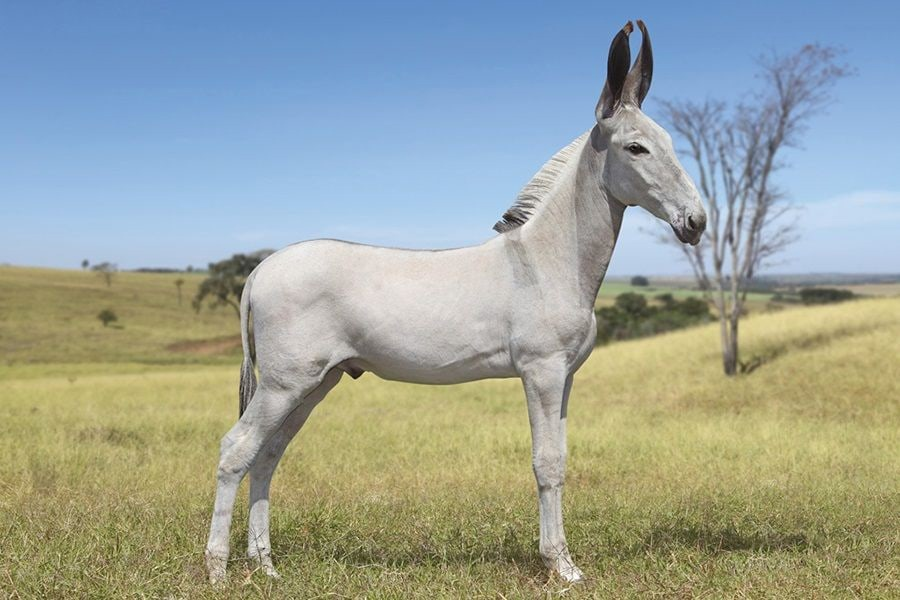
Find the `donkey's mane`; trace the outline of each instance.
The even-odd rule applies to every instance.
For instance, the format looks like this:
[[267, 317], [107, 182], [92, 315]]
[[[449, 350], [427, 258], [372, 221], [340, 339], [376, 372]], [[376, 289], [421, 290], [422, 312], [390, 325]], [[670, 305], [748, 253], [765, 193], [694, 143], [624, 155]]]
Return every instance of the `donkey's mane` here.
[[513, 204], [493, 227], [496, 232], [503, 233], [519, 227], [528, 221], [546, 198], [561, 174], [570, 163], [574, 156], [577, 161], [577, 150], [591, 132], [588, 131], [574, 140], [551, 157], [522, 189]]

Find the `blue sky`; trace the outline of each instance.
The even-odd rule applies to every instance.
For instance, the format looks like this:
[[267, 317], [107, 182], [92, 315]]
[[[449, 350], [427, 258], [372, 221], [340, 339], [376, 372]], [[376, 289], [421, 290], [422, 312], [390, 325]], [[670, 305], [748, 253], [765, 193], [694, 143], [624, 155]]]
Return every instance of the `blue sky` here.
[[[754, 57], [767, 50], [791, 51], [810, 41], [841, 45], [858, 74], [836, 88], [837, 103], [813, 122], [803, 150], [790, 152], [780, 182], [800, 206], [801, 241], [786, 253], [776, 271], [900, 272], [900, 119], [895, 105], [900, 94], [900, 8], [884, 3], [765, 2], [687, 5], [673, 2], [614, 3], [348, 3], [2, 2], [0, 10], [0, 218], [0, 263], [76, 267], [82, 259], [117, 262], [121, 267], [202, 265], [235, 252], [282, 246], [305, 238], [334, 237], [394, 246], [443, 247], [476, 243], [492, 236], [492, 225], [543, 161], [591, 125], [611, 37], [628, 18], [646, 20], [656, 48], [654, 83], [644, 109], [651, 117], [660, 114], [654, 99], [736, 98], [754, 85]], [[657, 244], [639, 229], [653, 224], [631, 209], [609, 273], [687, 273], [676, 251]]]

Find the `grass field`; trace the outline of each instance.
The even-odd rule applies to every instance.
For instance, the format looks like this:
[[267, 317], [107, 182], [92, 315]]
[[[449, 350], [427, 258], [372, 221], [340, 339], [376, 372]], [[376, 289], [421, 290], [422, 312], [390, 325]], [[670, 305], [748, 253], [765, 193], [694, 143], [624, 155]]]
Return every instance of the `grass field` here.
[[858, 295], [865, 296], [879, 297], [888, 296], [900, 296], [900, 283], [873, 283], [871, 284], [843, 285], [831, 286], [821, 286], [824, 287], [835, 287], [849, 290]]
[[[230, 340], [230, 349], [240, 348], [236, 314], [229, 308], [195, 313], [190, 302], [204, 276], [196, 274], [117, 273], [109, 288], [96, 273], [29, 268], [0, 267], [0, 350], [5, 363], [80, 363], [133, 362], [161, 364], [208, 363], [228, 364], [232, 361], [221, 354], [203, 352], [204, 348]], [[103, 328], [96, 314], [108, 307], [117, 314], [119, 320], [109, 327]], [[179, 307], [175, 280], [183, 278], [182, 303]], [[190, 342], [204, 342], [192, 348]]]
[[[578, 374], [569, 411], [570, 448], [565, 507], [570, 550], [590, 581], [571, 588], [547, 577], [537, 554], [537, 512], [522, 386], [511, 379], [437, 388], [382, 382], [370, 375], [342, 383], [317, 410], [288, 452], [273, 484], [273, 547], [281, 581], [270, 582], [242, 558], [246, 537], [246, 497], [239, 500], [232, 536], [231, 580], [221, 591], [206, 585], [202, 555], [210, 513], [219, 439], [236, 417], [237, 363], [232, 349], [209, 342], [233, 335], [237, 320], [228, 312], [195, 315], [188, 306], [177, 307], [172, 276], [124, 274], [108, 290], [92, 274], [0, 268], [0, 387], [0, 598], [114, 598], [534, 597], [898, 597], [900, 572], [900, 299], [885, 298], [751, 316], [742, 325], [745, 355], [763, 362], [754, 373], [729, 382], [720, 375], [715, 325], [598, 348]], [[104, 329], [93, 315], [113, 303], [124, 329]]]
[[[676, 285], [670, 282], [662, 282], [658, 283], [651, 281], [651, 285], [645, 286], [633, 286], [629, 282], [620, 280], [610, 280], [603, 283], [598, 296], [596, 306], [600, 307], [612, 305], [618, 295], [625, 293], [636, 293], [646, 296], [649, 301], [653, 302], [655, 297], [662, 294], [670, 294], [675, 298], [681, 300], [687, 297], [693, 297], [702, 298], [702, 292], [695, 288], [692, 281], [686, 279], [682, 285]], [[762, 312], [772, 309], [771, 300], [773, 294], [753, 292], [747, 295], [746, 310], [750, 312]], [[785, 304], [779, 304], [777, 308], [784, 308]]]

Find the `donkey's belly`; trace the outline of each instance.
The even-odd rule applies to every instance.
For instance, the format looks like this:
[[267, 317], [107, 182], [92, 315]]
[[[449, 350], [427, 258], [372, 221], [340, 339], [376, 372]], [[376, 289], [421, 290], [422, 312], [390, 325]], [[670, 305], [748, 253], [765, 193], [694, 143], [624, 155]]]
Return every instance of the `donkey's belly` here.
[[433, 384], [452, 384], [491, 378], [505, 378], [518, 376], [506, 353], [502, 351], [488, 352], [467, 352], [458, 348], [456, 352], [440, 349], [406, 348], [394, 351], [389, 348], [383, 348], [373, 351], [365, 352], [344, 362], [341, 367], [352, 375], [357, 376], [366, 371], [371, 372], [384, 379], [414, 383]]

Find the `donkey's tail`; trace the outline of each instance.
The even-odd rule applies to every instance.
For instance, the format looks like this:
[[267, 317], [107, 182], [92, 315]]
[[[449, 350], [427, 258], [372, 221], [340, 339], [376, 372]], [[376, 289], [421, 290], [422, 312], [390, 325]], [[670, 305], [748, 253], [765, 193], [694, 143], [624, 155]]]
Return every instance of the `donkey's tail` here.
[[243, 415], [254, 394], [257, 384], [256, 376], [254, 370], [254, 360], [249, 328], [250, 298], [251, 287], [256, 271], [254, 270], [248, 277], [243, 288], [240, 305], [240, 324], [243, 354], [240, 377], [239, 396], [239, 416]]

